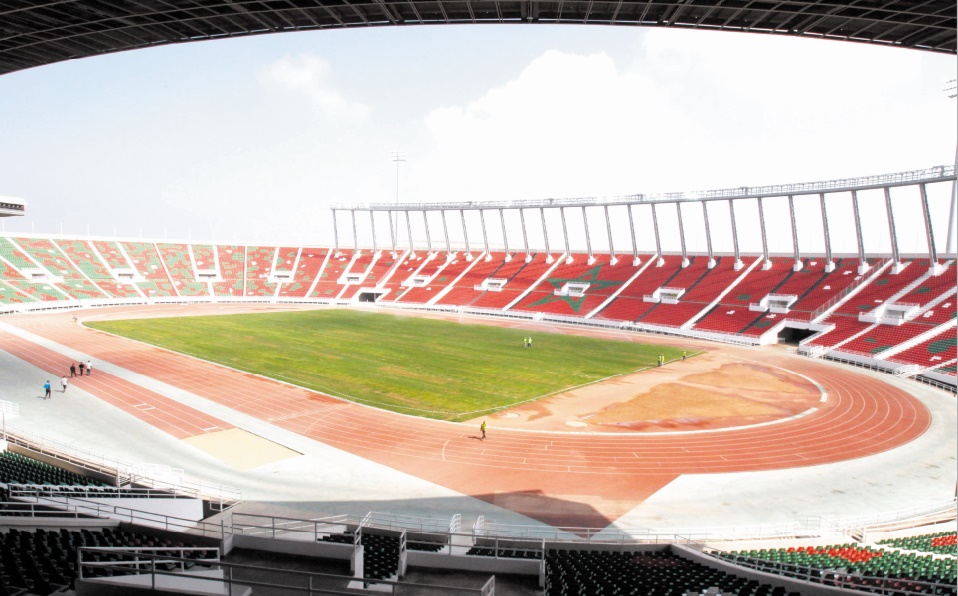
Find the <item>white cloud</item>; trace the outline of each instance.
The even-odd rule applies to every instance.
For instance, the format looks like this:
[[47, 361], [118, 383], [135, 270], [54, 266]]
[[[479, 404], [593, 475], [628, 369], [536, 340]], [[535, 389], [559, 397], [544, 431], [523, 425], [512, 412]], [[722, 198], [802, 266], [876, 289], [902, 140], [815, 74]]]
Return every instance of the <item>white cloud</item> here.
[[286, 56], [276, 61], [260, 73], [260, 82], [268, 86], [276, 86], [287, 91], [304, 95], [319, 112], [330, 117], [366, 118], [370, 111], [369, 107], [359, 102], [350, 100], [335, 86], [332, 68], [328, 62], [319, 56], [303, 54], [295, 56]]

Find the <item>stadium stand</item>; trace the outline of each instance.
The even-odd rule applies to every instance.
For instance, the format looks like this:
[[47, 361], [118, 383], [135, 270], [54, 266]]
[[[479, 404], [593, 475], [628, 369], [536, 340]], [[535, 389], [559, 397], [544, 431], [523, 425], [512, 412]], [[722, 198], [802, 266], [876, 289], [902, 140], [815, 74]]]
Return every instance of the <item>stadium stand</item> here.
[[573, 316], [585, 316], [599, 306], [636, 273], [640, 267], [632, 266], [632, 259], [619, 259], [615, 265], [611, 264], [611, 255], [596, 255], [590, 265], [588, 255], [579, 254], [574, 256], [573, 263], [562, 260], [550, 275], [528, 293], [513, 309]]
[[165, 243], [157, 243], [157, 248], [178, 295], [184, 297], [210, 296], [209, 284], [205, 282], [199, 282], [193, 268], [188, 245]]
[[480, 287], [488, 278], [498, 278], [497, 273], [506, 263], [505, 258], [507, 254], [500, 252], [492, 252], [485, 256], [478, 257], [476, 264], [465, 273], [455, 286], [437, 300], [435, 304], [442, 305], [469, 306], [485, 291]]
[[339, 281], [348, 269], [353, 258], [353, 254], [350, 250], [342, 251], [337, 252], [333, 251], [326, 261], [323, 269], [319, 273], [318, 280], [314, 283], [314, 287], [310, 290], [309, 297], [331, 300], [336, 298], [339, 294], [343, 287]]
[[562, 256], [551, 263], [547, 262], [547, 257], [543, 254], [532, 254], [532, 260], [527, 262], [522, 256], [518, 255], [495, 272], [495, 277], [508, 280], [499, 291], [486, 291], [472, 303], [473, 307], [492, 309], [504, 309], [521, 297], [526, 291], [531, 289], [542, 276], [548, 273], [562, 261]]
[[215, 250], [215, 260], [220, 276], [220, 280], [212, 283], [214, 295], [218, 297], [241, 297], [245, 295], [246, 247], [235, 245], [216, 245]]
[[290, 282], [281, 284], [279, 296], [285, 298], [304, 298], [310, 291], [313, 285], [317, 280], [329, 253], [330, 249], [324, 249], [304, 247], [300, 249], [295, 265], [295, 270]]
[[251, 246], [246, 248], [245, 263], [245, 296], [252, 297], [271, 297], [276, 294], [277, 284], [269, 280], [277, 252], [276, 247]]
[[152, 243], [138, 242], [120, 242], [119, 245], [121, 249], [128, 257], [136, 272], [142, 278], [136, 282], [137, 287], [149, 298], [177, 296], [169, 276], [155, 247]]
[[63, 292], [76, 299], [99, 299], [107, 296], [68, 261], [66, 257], [52, 241], [44, 239], [15, 238], [10, 241], [16, 244], [47, 272], [63, 279], [53, 284]]

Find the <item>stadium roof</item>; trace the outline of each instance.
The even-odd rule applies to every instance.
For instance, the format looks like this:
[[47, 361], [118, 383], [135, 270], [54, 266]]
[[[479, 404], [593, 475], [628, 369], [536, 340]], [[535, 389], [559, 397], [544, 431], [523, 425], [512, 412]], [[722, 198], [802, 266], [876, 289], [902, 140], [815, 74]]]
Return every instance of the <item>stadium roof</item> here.
[[66, 60], [166, 44], [290, 31], [373, 26], [432, 24], [526, 23], [626, 25], [740, 31], [852, 41], [956, 54], [956, 6], [954, 0], [653, 0], [579, 1], [545, 0], [137, 0], [7, 0], [0, 5], [0, 74]]

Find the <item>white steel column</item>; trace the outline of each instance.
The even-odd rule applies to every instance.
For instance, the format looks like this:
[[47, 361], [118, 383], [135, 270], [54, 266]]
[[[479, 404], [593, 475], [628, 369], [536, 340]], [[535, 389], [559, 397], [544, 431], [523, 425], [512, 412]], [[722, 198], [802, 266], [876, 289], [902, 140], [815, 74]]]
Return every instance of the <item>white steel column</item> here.
[[631, 204], [626, 206], [628, 215], [633, 254], [633, 266], [637, 266], [642, 263], [638, 255], [637, 246], [637, 242], [635, 234], [633, 218], [632, 206]]
[[769, 257], [766, 228], [764, 214], [763, 200], [762, 197], [756, 197], [758, 205], [761, 236], [762, 240], [763, 260], [762, 270], [767, 270], [771, 268], [772, 264]]
[[332, 211], [333, 213], [334, 235], [334, 255], [340, 254], [339, 245], [338, 225], [337, 210], [333, 209]]
[[548, 236], [548, 232], [544, 212], [544, 208], [540, 207], [540, 216], [541, 218], [544, 237], [546, 256], [546, 262], [550, 264], [553, 260], [550, 249]]
[[832, 256], [830, 237], [825, 198], [824, 193], [820, 193], [820, 203], [822, 218], [826, 255], [825, 272], [830, 272], [834, 271], [835, 267]]
[[354, 249], [358, 250], [358, 238], [356, 222], [355, 214], [355, 210], [350, 210], [352, 222], [352, 227], [354, 239]]
[[583, 222], [585, 234], [587, 245], [587, 263], [590, 265], [594, 263], [595, 259], [592, 252], [591, 245], [591, 241], [589, 231], [585, 206], [581, 207], [582, 212]]
[[675, 204], [678, 220], [682, 258], [682, 262], [681, 266], [684, 268], [689, 266], [690, 262], [687, 256], [687, 251], [685, 238], [683, 217], [680, 202], [675, 202]]
[[504, 219], [503, 208], [498, 209], [499, 213], [504, 245], [505, 253], [505, 261], [507, 262], [511, 261], [512, 257], [509, 250], [506, 229]]
[[919, 187], [926, 230], [926, 234], [929, 252], [929, 261], [930, 271], [935, 275], [941, 274], [942, 268], [938, 262], [937, 251], [935, 244], [930, 212], [927, 195], [926, 186], [923, 182]]
[[861, 274], [867, 272], [870, 267], [866, 260], [865, 256], [862, 231], [857, 191], [853, 189], [851, 192], [855, 225], [859, 256], [859, 262], [858, 273]]
[[394, 223], [392, 210], [387, 212], [387, 217], [389, 224], [392, 255], [395, 259], [397, 255], [397, 235], [395, 227], [398, 222]]
[[793, 271], [800, 271], [803, 265], [800, 256], [800, 251], [794, 207], [794, 199], [792, 195], [788, 195], [788, 199], [790, 220], [792, 232], [794, 256], [795, 261], [793, 265]]
[[471, 261], [472, 257], [470, 249], [467, 228], [466, 223], [464, 217], [464, 213], [463, 208], [459, 210], [460, 215], [462, 228], [464, 237], [465, 249], [466, 253], [465, 257], [467, 261]]
[[403, 210], [407, 224], [407, 231], [409, 243], [410, 251], [410, 257], [415, 257], [415, 254], [413, 240], [413, 236], [411, 230], [411, 221], [410, 214], [408, 210]]
[[731, 199], [728, 200], [733, 244], [735, 262], [733, 266], [735, 271], [741, 270], [744, 266], [744, 264], [741, 260], [740, 253], [734, 209], [734, 201]]
[[610, 264], [615, 265], [618, 260], [616, 257], [612, 237], [610, 220], [609, 215], [608, 207], [607, 204], [604, 208], [604, 212], [606, 224], [610, 255]]
[[370, 210], [370, 218], [372, 238], [372, 248], [374, 255], [377, 251], [376, 238], [375, 224], [374, 215], [374, 211]]
[[703, 201], [701, 202], [703, 213], [703, 218], [705, 227], [706, 239], [707, 243], [708, 263], [707, 267], [710, 269], [715, 267], [716, 263], [713, 254], [709, 220], [707, 210], [707, 201]]
[[445, 243], [447, 251], [447, 258], [449, 258], [451, 254], [451, 250], [449, 237], [447, 224], [446, 211], [445, 209], [440, 210], [443, 227], [443, 231], [445, 239]]
[[491, 260], [491, 254], [489, 248], [486, 225], [485, 217], [484, 216], [485, 210], [481, 209], [479, 211], [480, 215], [481, 231], [482, 231], [484, 248], [486, 255], [486, 261]]
[[427, 258], [433, 258], [433, 251], [431, 241], [431, 236], [428, 223], [427, 211], [423, 209], [422, 214], [423, 214], [425, 230], [427, 242]]
[[657, 260], [656, 267], [660, 267], [664, 265], [664, 259], [662, 255], [658, 222], [657, 217], [656, 203], [651, 203], [652, 211], [653, 223], [656, 246]]
[[520, 224], [522, 232], [524, 246], [526, 255], [525, 259], [526, 263], [531, 262], [532, 258], [529, 248], [526, 226], [524, 218], [524, 212], [522, 208], [519, 208], [518, 210], [520, 217]]
[[899, 274], [905, 265], [901, 262], [900, 256], [895, 223], [889, 187], [884, 187], [884, 193], [889, 229], [893, 263], [891, 269], [893, 274]]
[[565, 251], [567, 258], [567, 263], [571, 263], [573, 260], [571, 255], [568, 237], [566, 221], [564, 213], [564, 207], [560, 207], [560, 218], [561, 218], [563, 234], [565, 246]]

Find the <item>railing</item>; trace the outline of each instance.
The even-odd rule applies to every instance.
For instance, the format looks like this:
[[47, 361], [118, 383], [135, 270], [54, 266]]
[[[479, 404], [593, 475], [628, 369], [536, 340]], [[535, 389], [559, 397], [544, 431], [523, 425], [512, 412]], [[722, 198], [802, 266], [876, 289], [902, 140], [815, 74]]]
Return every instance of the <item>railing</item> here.
[[[123, 486], [134, 482], [151, 488], [176, 492], [192, 498], [199, 498], [210, 502], [213, 508], [224, 510], [242, 501], [242, 492], [234, 488], [198, 480], [180, 478], [173, 480], [161, 478], [157, 472], [158, 468], [146, 469], [141, 465], [130, 464], [72, 444], [49, 438], [27, 430], [15, 427], [7, 427], [5, 431], [5, 438], [10, 443], [82, 468], [94, 472], [113, 478], [117, 486]], [[162, 467], [162, 471], [171, 472], [172, 468]]]
[[299, 540], [318, 541], [322, 536], [334, 533], [340, 533], [347, 526], [359, 527], [364, 519], [349, 515], [339, 515], [309, 520], [304, 519], [237, 513], [232, 513], [230, 528], [233, 533], [245, 535]]
[[892, 259], [887, 259], [874, 267], [874, 271], [871, 273], [862, 274], [859, 279], [848, 286], [832, 298], [817, 309], [809, 314], [809, 321], [813, 321], [857, 288], [871, 279], [876, 274], [892, 263]]
[[[181, 586], [184, 581], [191, 582], [193, 593], [243, 594], [244, 588], [261, 588], [278, 593], [314, 595], [325, 594], [356, 594], [355, 590], [334, 587], [344, 583], [357, 582], [365, 588], [380, 592], [393, 593], [410, 591], [424, 595], [459, 594], [485, 596], [494, 596], [495, 581], [493, 575], [479, 588], [352, 577], [347, 575], [308, 572], [229, 563], [220, 560], [202, 559], [169, 556], [130, 549], [109, 549], [102, 547], [81, 547], [78, 551], [81, 558], [78, 569], [79, 581], [123, 586], [123, 577], [97, 577], [94, 570], [103, 570], [118, 575], [150, 576], [148, 585], [137, 581], [138, 588], [170, 590]], [[182, 569], [194, 564], [210, 566], [223, 573], [213, 575], [183, 573]], [[102, 552], [125, 560], [111, 561], [92, 561], [82, 559]], [[210, 582], [206, 588], [195, 588], [199, 582]], [[274, 580], [265, 582], [263, 578]]]
[[827, 193], [931, 182], [955, 180], [955, 165], [941, 165], [929, 168], [896, 173], [821, 181], [699, 191], [624, 195], [605, 197], [584, 197], [578, 198], [467, 202], [336, 204], [331, 205], [332, 211], [379, 211], [474, 210], [538, 208], [581, 206], [623, 205], [653, 202], [675, 202], [713, 200], [736, 198], [748, 198]]

